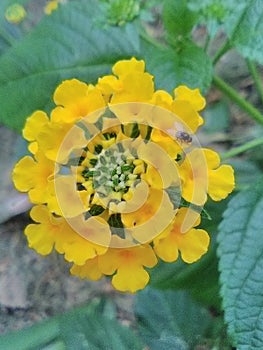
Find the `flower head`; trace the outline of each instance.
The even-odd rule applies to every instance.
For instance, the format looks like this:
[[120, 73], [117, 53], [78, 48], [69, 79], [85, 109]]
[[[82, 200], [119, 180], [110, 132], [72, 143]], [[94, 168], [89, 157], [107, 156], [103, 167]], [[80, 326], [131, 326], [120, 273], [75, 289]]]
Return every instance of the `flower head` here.
[[234, 188], [233, 169], [227, 165], [221, 165], [217, 153], [199, 146], [195, 133], [204, 121], [199, 113], [205, 107], [205, 101], [198, 90], [182, 86], [175, 88], [173, 96], [164, 91], [155, 91], [153, 77], [145, 71], [145, 62], [132, 59], [117, 62], [113, 68], [113, 74], [100, 78], [95, 85], [87, 84], [76, 79], [66, 80], [57, 87], [53, 97], [56, 105], [49, 117], [45, 112], [36, 111], [27, 119], [23, 132], [24, 138], [28, 140], [31, 156], [24, 157], [16, 165], [13, 172], [13, 180], [17, 189], [28, 194], [34, 206], [30, 215], [34, 222], [24, 230], [30, 246], [44, 256], [54, 249], [72, 263], [71, 274], [98, 281], [102, 276], [112, 276], [112, 284], [117, 290], [134, 292], [145, 287], [150, 277], [149, 269], [158, 264], [158, 258], [168, 262], [175, 261], [180, 253], [183, 260], [188, 263], [196, 262], [208, 250], [209, 236], [207, 232], [195, 226], [200, 225], [200, 212], [209, 195], [215, 202], [226, 197]]
[[59, 4], [62, 4], [66, 2], [68, 0], [51, 0], [49, 1], [48, 1], [44, 8], [44, 13], [47, 15], [49, 15], [58, 8]]
[[7, 21], [14, 24], [18, 24], [23, 21], [27, 14], [25, 8], [21, 5], [17, 3], [14, 3], [7, 8], [5, 12], [5, 17]]

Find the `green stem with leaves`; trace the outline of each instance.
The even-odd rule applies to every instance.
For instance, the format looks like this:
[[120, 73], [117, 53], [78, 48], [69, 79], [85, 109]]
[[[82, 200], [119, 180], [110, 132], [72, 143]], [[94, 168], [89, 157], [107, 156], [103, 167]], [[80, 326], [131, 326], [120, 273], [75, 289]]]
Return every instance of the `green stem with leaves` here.
[[247, 60], [247, 65], [250, 72], [253, 78], [259, 95], [262, 102], [263, 104], [263, 86], [260, 75], [259, 74], [256, 66], [255, 63], [250, 60]]
[[253, 105], [248, 102], [234, 89], [220, 78], [218, 76], [214, 76], [213, 78], [213, 82], [215, 86], [234, 102], [243, 110], [248, 113], [249, 116], [253, 119], [259, 123], [263, 125], [263, 116]]
[[224, 160], [238, 155], [252, 149], [261, 145], [263, 145], [263, 138], [259, 138], [246, 143], [238, 147], [234, 148], [229, 151], [222, 154], [221, 155], [221, 159]]
[[164, 49], [165, 47], [161, 44], [151, 37], [142, 29], [140, 31], [140, 37], [144, 40], [150, 44], [154, 46], [158, 49]]
[[207, 52], [208, 50], [209, 45], [211, 41], [211, 35], [210, 37], [209, 33], [207, 33], [204, 46], [204, 51]]
[[227, 40], [223, 46], [219, 48], [219, 49], [215, 54], [214, 58], [213, 59], [213, 65], [215, 65], [225, 53], [231, 49], [231, 45], [229, 41]]

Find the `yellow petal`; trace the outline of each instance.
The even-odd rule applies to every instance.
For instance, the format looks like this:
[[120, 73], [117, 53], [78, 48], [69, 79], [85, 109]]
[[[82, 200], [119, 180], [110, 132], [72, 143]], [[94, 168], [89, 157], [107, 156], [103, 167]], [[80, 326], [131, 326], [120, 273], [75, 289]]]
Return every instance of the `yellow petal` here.
[[[178, 257], [178, 249], [181, 253], [183, 260], [189, 263], [199, 259], [207, 250], [209, 243], [209, 236], [205, 231], [191, 228], [200, 224], [200, 215], [189, 208], [182, 207], [178, 211], [173, 221], [154, 241], [154, 248], [157, 255], [166, 262], [174, 262]], [[185, 228], [187, 225], [188, 227], [186, 232]]]
[[52, 0], [48, 2], [44, 8], [44, 13], [47, 15], [49, 15], [58, 8], [59, 1], [57, 0]]
[[51, 221], [51, 215], [48, 210], [46, 206], [40, 205], [32, 208], [30, 215], [32, 219], [40, 223], [37, 224], [31, 224], [27, 226], [25, 230], [25, 234], [27, 237], [28, 242], [30, 247], [34, 249], [39, 253], [43, 255], [47, 255], [52, 251], [55, 241], [56, 237], [59, 233], [61, 229], [61, 221]]
[[57, 175], [55, 178], [55, 187], [56, 195], [63, 217], [68, 218], [74, 217], [80, 214], [85, 212], [86, 210], [85, 206], [84, 206], [79, 193], [76, 186], [76, 180], [75, 176], [69, 175]]
[[29, 197], [32, 203], [46, 203], [47, 201], [48, 186], [49, 178], [53, 176], [55, 172], [55, 166], [54, 162], [48, 159], [44, 156], [42, 152], [38, 152], [35, 156], [35, 157], [37, 161], [34, 170], [34, 176], [31, 177], [34, 179], [34, 183], [32, 188], [29, 192]]
[[178, 154], [182, 153], [182, 149], [181, 145], [177, 142], [171, 136], [166, 133], [162, 131], [157, 129], [153, 129], [151, 135], [151, 140], [155, 143], [162, 147], [172, 159], [176, 159]]
[[200, 124], [199, 115], [187, 101], [179, 100], [175, 100], [172, 106], [172, 110], [175, 115], [179, 121], [182, 125], [183, 129], [187, 132], [191, 134], [194, 134]]
[[50, 214], [46, 206], [42, 205], [37, 205], [33, 207], [30, 212], [30, 216], [35, 222], [42, 223], [48, 223], [50, 220]]
[[149, 245], [145, 245], [141, 246], [136, 246], [134, 249], [136, 250], [136, 254], [137, 262], [144, 266], [149, 267], [154, 267], [157, 263], [158, 261], [154, 252], [151, 246]]
[[184, 85], [182, 85], [174, 89], [175, 100], [181, 100], [189, 102], [197, 112], [203, 109], [204, 108], [206, 103], [204, 98], [203, 97], [200, 93], [199, 89], [191, 89]]
[[50, 231], [50, 227], [39, 224], [29, 224], [25, 229], [25, 234], [27, 237], [29, 247], [32, 248], [42, 255], [46, 255], [50, 254], [53, 248], [54, 244], [54, 239], [53, 235], [55, 230], [57, 229], [53, 229], [53, 231]]
[[86, 146], [87, 142], [84, 131], [79, 127], [77, 125], [73, 125], [69, 123], [60, 123], [60, 124], [52, 122], [45, 126], [38, 136], [39, 147], [50, 160], [56, 161], [60, 163], [65, 163], [73, 150], [81, 148]]
[[102, 93], [104, 95], [111, 95], [113, 92], [118, 91], [120, 90], [122, 85], [116, 77], [112, 75], [108, 75], [98, 79], [98, 83], [96, 86]]
[[45, 125], [48, 123], [49, 119], [46, 113], [42, 111], [35, 111], [31, 116], [27, 118], [25, 125], [25, 126], [22, 132], [25, 139], [29, 141], [35, 141], [39, 132], [43, 127]]
[[202, 255], [203, 255], [207, 252], [210, 240], [210, 238], [206, 231], [199, 229], [192, 229], [185, 234], [181, 234], [178, 238], [178, 247], [181, 253], [182, 258], [185, 262], [190, 263], [192, 263], [200, 259]]
[[123, 60], [119, 61], [113, 66], [112, 70], [114, 74], [120, 77], [121, 77], [129, 73], [142, 72], [144, 72], [145, 66], [145, 64], [143, 60], [138, 61], [138, 60], [133, 57], [129, 60]]
[[136, 246], [136, 247], [117, 249], [119, 248], [110, 248], [105, 254], [98, 257], [98, 262], [100, 271], [105, 274], [110, 275], [114, 273], [117, 269], [117, 273], [113, 276], [112, 283], [115, 288], [122, 291], [127, 291], [134, 292], [145, 287], [149, 280], [149, 276], [147, 272], [143, 269], [143, 266], [152, 267], [157, 264], [157, 259], [151, 247], [147, 245], [145, 246]]
[[154, 244], [154, 249], [157, 255], [164, 261], [168, 262], [172, 262], [176, 261], [179, 255], [178, 251], [178, 247], [176, 243], [171, 235], [169, 235], [165, 238], [160, 240]]
[[85, 219], [84, 215], [80, 215], [75, 217], [66, 219], [68, 223], [81, 238], [90, 242], [95, 245], [100, 247], [99, 251], [105, 252], [108, 247], [109, 247], [111, 238], [111, 234], [109, 225], [102, 217], [98, 216], [90, 216], [89, 218]]
[[30, 190], [34, 185], [35, 181], [35, 173], [36, 163], [33, 159], [33, 158], [29, 156], [25, 156], [16, 164], [12, 174], [12, 178], [15, 186], [19, 191], [26, 192]]
[[172, 96], [170, 94], [163, 90], [158, 90], [154, 92], [151, 102], [152, 103], [159, 106], [160, 107], [164, 108], [169, 110], [170, 109], [173, 102]]
[[190, 207], [182, 207], [180, 208], [179, 208], [174, 217], [172, 222], [165, 229], [165, 230], [160, 233], [154, 240], [154, 244], [156, 245], [161, 241], [166, 238], [169, 240], [174, 240], [174, 244], [169, 242], [169, 244], [177, 246], [177, 235], [180, 234], [184, 233], [190, 230], [191, 228], [199, 225], [201, 220], [200, 219], [200, 212], [197, 212], [196, 209], [194, 210]]
[[150, 165], [148, 165], [147, 168], [146, 173], [141, 175], [141, 178], [147, 182], [149, 186], [153, 187], [153, 188], [161, 190], [162, 188], [163, 190], [163, 183], [161, 175], [157, 170], [157, 169]]
[[[92, 259], [99, 254], [104, 254], [106, 249], [93, 243], [88, 241], [80, 236], [72, 230], [70, 234], [70, 228], [68, 225], [67, 230], [71, 237], [67, 239], [67, 237], [64, 238], [64, 242], [62, 246], [57, 244], [56, 243], [56, 248], [59, 253], [65, 253], [65, 259], [70, 262], [74, 262], [77, 265], [83, 265], [88, 259]], [[63, 233], [65, 236], [65, 229]]]
[[120, 250], [116, 248], [109, 248], [105, 254], [99, 256], [98, 258], [98, 262], [99, 270], [104, 274], [108, 275], [112, 275], [120, 266], [122, 262], [122, 261], [119, 255], [120, 254]]
[[72, 79], [70, 80], [66, 80], [61, 83], [57, 88], [55, 91], [54, 96], [54, 101], [56, 105], [67, 106], [73, 103], [74, 104], [78, 99], [86, 96], [88, 90], [88, 86], [87, 84], [76, 79]]
[[[151, 219], [155, 215], [159, 208], [163, 195], [163, 191], [161, 190], [151, 188], [147, 192], [148, 196], [139, 196], [136, 202], [137, 206], [134, 211], [132, 209], [121, 214], [123, 224], [127, 228], [133, 228], [136, 226], [141, 225]], [[141, 188], [138, 184], [139, 191], [136, 192], [140, 195], [140, 190]], [[142, 189], [148, 189], [147, 186]]]
[[124, 90], [125, 90], [132, 95], [134, 95], [137, 97], [137, 101], [146, 101], [151, 99], [154, 91], [153, 76], [148, 73], [138, 73], [134, 74], [128, 74], [123, 80]]
[[38, 144], [35, 140], [34, 142], [29, 143], [28, 148], [29, 152], [31, 152], [34, 156], [38, 151], [39, 149]]
[[199, 225], [201, 221], [200, 217], [200, 213], [197, 213], [196, 210], [191, 209], [191, 207], [182, 207], [177, 211], [173, 224], [173, 228], [176, 232], [180, 233], [184, 233], [183, 229], [181, 228], [185, 225], [185, 221], [190, 219], [192, 224], [191, 223], [191, 228]]
[[209, 172], [208, 195], [215, 201], [219, 201], [227, 197], [229, 193], [230, 193], [234, 190], [235, 184], [234, 171], [232, 167], [228, 165], [223, 165], [218, 168], [218, 169], [210, 171]]
[[[88, 93], [85, 103], [85, 115], [83, 116], [87, 116], [89, 121], [93, 123], [97, 121], [100, 115], [104, 112], [105, 102], [102, 95], [100, 90], [98, 88], [94, 87], [90, 87]], [[93, 112], [98, 112], [96, 113], [91, 113]]]
[[71, 274], [79, 277], [83, 279], [85, 278], [96, 281], [100, 279], [103, 275], [100, 271], [98, 267], [98, 257], [95, 257], [95, 258], [87, 260], [84, 265], [80, 266], [74, 264], [71, 268], [70, 270]]
[[196, 180], [194, 181], [190, 179], [183, 184], [182, 189], [182, 196], [187, 202], [192, 203], [196, 205], [201, 206], [207, 201], [207, 184], [206, 184], [201, 181]]
[[54, 108], [51, 113], [51, 121], [55, 123], [72, 123], [75, 121], [76, 117], [74, 111], [68, 108], [65, 108], [61, 106], [57, 106], [59, 107]]
[[111, 101], [112, 104], [128, 102], [138, 102], [149, 101], [152, 97], [154, 91], [153, 78], [150, 74], [146, 73], [141, 73], [132, 73], [125, 75], [122, 81], [123, 85], [122, 91], [118, 93], [117, 92], [113, 94]]
[[[108, 248], [96, 244], [84, 238], [80, 235], [64, 220], [63, 225], [60, 233], [56, 237], [55, 246], [56, 250], [60, 253], [64, 253], [67, 261], [75, 263], [77, 265], [83, 265], [87, 260], [95, 257], [100, 254], [104, 254]], [[96, 233], [99, 235], [99, 232]]]
[[180, 164], [179, 171], [183, 181], [182, 190], [182, 195], [185, 200], [192, 203], [200, 206], [204, 204], [207, 198], [208, 180], [208, 163], [205, 154], [204, 150], [196, 148], [192, 151], [186, 154], [184, 161]]
[[[77, 265], [83, 265], [86, 261], [106, 252], [107, 248], [93, 243], [82, 237], [62, 218], [56, 218], [51, 214], [46, 206], [37, 206], [32, 209], [31, 214], [33, 219], [39, 222], [39, 224], [33, 224], [28, 226], [25, 232], [29, 242], [29, 246], [33, 248], [42, 254], [49, 254], [53, 246], [59, 253], [64, 254], [67, 261], [75, 263]], [[98, 230], [97, 235], [101, 234]]]
[[87, 89], [86, 93], [78, 96], [78, 97], [71, 101], [63, 107], [60, 106], [54, 109], [51, 114], [51, 121], [57, 123], [72, 123], [82, 118], [87, 117], [89, 122], [93, 123], [97, 121], [101, 114], [103, 113], [105, 105], [105, 101], [100, 90], [95, 87], [90, 85]]
[[[110, 110], [116, 115], [118, 119], [121, 124], [127, 124], [124, 126], [133, 128], [133, 126], [134, 125], [130, 123], [136, 123], [138, 124], [143, 123], [147, 124], [152, 110], [152, 106], [148, 104], [142, 102], [133, 102], [119, 103], [115, 103], [118, 98], [118, 97], [112, 99], [113, 103], [109, 104]], [[129, 95], [133, 99], [136, 101], [137, 98], [132, 95]], [[125, 132], [125, 134], [130, 135], [130, 133]], [[123, 97], [122, 95], [121, 100]], [[128, 99], [130, 98], [129, 96]]]
[[134, 293], [139, 290], [143, 289], [148, 284], [149, 280], [149, 274], [145, 271], [143, 267], [139, 266], [134, 266], [133, 268], [128, 269], [124, 267], [119, 269], [117, 273], [113, 276], [112, 280], [112, 284], [117, 290], [125, 292], [129, 292]]
[[217, 152], [214, 151], [210, 149], [202, 149], [207, 162], [207, 167], [210, 169], [214, 169], [219, 167], [220, 163], [220, 158]]
[[[149, 245], [139, 245], [125, 248], [123, 243], [118, 245], [124, 248], [109, 248], [105, 254], [98, 257], [98, 262], [100, 271], [106, 275], [110, 275], [120, 268], [126, 266], [128, 269], [136, 265], [139, 266], [139, 265], [143, 266], [152, 267], [157, 264], [157, 259], [152, 249]], [[117, 240], [120, 241], [120, 239]]]
[[152, 166], [157, 170], [161, 177], [163, 184], [163, 188], [166, 188], [172, 185], [179, 185], [180, 181], [179, 178], [179, 174], [176, 162], [158, 145], [152, 142], [147, 143], [141, 142], [138, 148], [137, 153], [139, 158]]
[[227, 197], [227, 195], [233, 191], [235, 185], [234, 172], [232, 167], [228, 165], [223, 165], [219, 167], [220, 163], [220, 158], [218, 154], [212, 150], [208, 149], [204, 149], [203, 151], [206, 158], [208, 170], [208, 193], [211, 198], [216, 201], [219, 201]]
[[151, 189], [149, 193], [149, 197], [143, 206], [138, 210], [132, 213], [122, 215], [122, 221], [126, 229], [127, 233], [139, 242], [144, 243], [148, 242], [152, 240], [162, 232], [172, 221], [174, 217], [176, 211], [173, 206], [166, 192], [153, 189]]

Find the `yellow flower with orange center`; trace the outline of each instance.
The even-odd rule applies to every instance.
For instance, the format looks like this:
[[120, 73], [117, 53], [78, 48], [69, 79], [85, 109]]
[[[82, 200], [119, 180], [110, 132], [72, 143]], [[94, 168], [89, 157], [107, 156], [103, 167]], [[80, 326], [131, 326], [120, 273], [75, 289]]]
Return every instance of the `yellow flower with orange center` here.
[[205, 230], [195, 227], [200, 224], [200, 213], [209, 195], [215, 202], [226, 197], [234, 189], [234, 177], [232, 167], [220, 164], [220, 159], [216, 152], [200, 148], [195, 133], [204, 121], [199, 113], [205, 106], [205, 101], [198, 90], [182, 86], [175, 88], [173, 97], [164, 91], [154, 89], [153, 76], [145, 71], [145, 62], [133, 58], [117, 62], [113, 68], [113, 74], [99, 78], [96, 85], [87, 84], [76, 79], [66, 80], [59, 85], [53, 96], [56, 107], [51, 111], [50, 118], [44, 111], [36, 111], [27, 120], [22, 134], [29, 143], [30, 156], [26, 156], [17, 163], [13, 172], [13, 181], [19, 191], [28, 192], [30, 201], [35, 204], [30, 215], [34, 222], [26, 227], [25, 232], [30, 247], [43, 255], [47, 255], [54, 249], [72, 263], [71, 273], [80, 277], [97, 280], [104, 276], [111, 276], [113, 285], [117, 290], [134, 292], [145, 287], [150, 280], [150, 271], [158, 262], [158, 258], [168, 262], [175, 261], [180, 253], [183, 260], [189, 263], [197, 261], [209, 248], [209, 235]]

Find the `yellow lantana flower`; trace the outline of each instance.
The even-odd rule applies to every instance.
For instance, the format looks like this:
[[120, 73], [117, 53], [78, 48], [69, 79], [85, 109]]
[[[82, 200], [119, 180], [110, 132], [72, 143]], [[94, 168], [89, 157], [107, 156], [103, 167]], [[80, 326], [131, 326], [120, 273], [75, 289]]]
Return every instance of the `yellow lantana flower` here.
[[204, 121], [199, 113], [205, 107], [205, 101], [198, 90], [182, 86], [175, 88], [173, 96], [162, 90], [155, 90], [153, 76], [146, 72], [144, 61], [133, 58], [117, 62], [113, 67], [113, 74], [99, 78], [95, 86], [75, 79], [65, 80], [56, 89], [53, 96], [55, 106], [49, 116], [43, 111], [36, 111], [26, 120], [23, 136], [29, 143], [29, 150], [33, 156], [26, 156], [17, 163], [13, 172], [13, 180], [17, 189], [28, 194], [34, 206], [30, 214], [34, 222], [26, 227], [25, 232], [29, 246], [42, 255], [47, 255], [54, 249], [72, 263], [71, 274], [96, 281], [104, 276], [111, 276], [113, 286], [120, 291], [134, 292], [145, 287], [150, 280], [150, 271], [158, 262], [158, 258], [168, 262], [175, 261], [180, 253], [183, 260], [188, 263], [196, 262], [208, 250], [209, 236], [207, 232], [195, 226], [200, 225], [200, 212], [208, 197], [217, 201], [225, 198], [234, 188], [234, 177], [232, 167], [221, 164], [217, 152], [200, 148], [195, 133]]
[[17, 3], [14, 3], [7, 8], [5, 12], [5, 17], [7, 21], [14, 24], [18, 24], [23, 21], [27, 14], [25, 8], [21, 5]]
[[[188, 263], [192, 263], [200, 259], [201, 256], [207, 252], [209, 244], [210, 239], [208, 234], [205, 230], [199, 229], [193, 227], [186, 231], [188, 232], [183, 232], [183, 225], [185, 220], [190, 220], [186, 217], [192, 214], [190, 209], [182, 207], [178, 211], [172, 222], [154, 241], [154, 249], [157, 255], [163, 260], [167, 262], [173, 262], [177, 260], [180, 250], [182, 259], [183, 260]], [[200, 217], [198, 217], [193, 226], [197, 226], [200, 222]]]
[[71, 273], [82, 278], [88, 278], [94, 280], [98, 280], [104, 275], [113, 275], [112, 280], [113, 286], [117, 289], [124, 292], [128, 291], [132, 293], [144, 288], [149, 281], [149, 274], [143, 267], [154, 267], [158, 262], [153, 250], [148, 244], [136, 247], [130, 248], [109, 248], [107, 253], [86, 261], [85, 265], [79, 266], [75, 264], [71, 269]]
[[117, 62], [113, 67], [113, 72], [116, 76], [109, 76], [99, 79], [97, 86], [102, 92], [105, 96], [110, 95], [111, 97], [110, 101], [111, 105], [114, 104], [132, 102], [149, 102], [152, 98], [154, 90], [153, 76], [143, 70], [145, 70], [145, 63], [142, 61], [137, 61], [134, 57], [130, 60], [126, 60]]
[[218, 154], [212, 150], [199, 148], [191, 151], [186, 156], [180, 167], [180, 172], [184, 184], [182, 188], [182, 195], [184, 199], [191, 203], [198, 205], [203, 205], [207, 199], [207, 194], [215, 201], [219, 201], [227, 197], [234, 189], [234, 172], [232, 167], [228, 165], [220, 165], [220, 158]]
[[[33, 247], [37, 252], [43, 255], [47, 255], [55, 248], [57, 252], [64, 254], [66, 261], [73, 262], [78, 265], [82, 265], [89, 259], [96, 257], [97, 255], [104, 254], [107, 248], [103, 246], [95, 244], [84, 238], [74, 231], [64, 218], [55, 216], [51, 214], [47, 207], [43, 205], [33, 207], [30, 213], [31, 218], [37, 223], [28, 225], [25, 230], [25, 235], [27, 236], [29, 247]], [[88, 229], [87, 235], [92, 235], [97, 227], [94, 219]]]
[[141, 246], [129, 248], [130, 249], [122, 248], [110, 248], [106, 254], [102, 255], [98, 258], [99, 264], [99, 269], [106, 275], [111, 275], [116, 272], [113, 276], [112, 281], [113, 286], [118, 290], [126, 292], [126, 291], [135, 292], [145, 287], [149, 281], [149, 276], [148, 272], [144, 268], [144, 266], [150, 268], [157, 264], [157, 259], [152, 249], [149, 245], [147, 246], [141, 245]]
[[44, 8], [44, 13], [47, 15], [49, 15], [58, 8], [59, 4], [62, 4], [66, 2], [68, 0], [50, 0], [50, 2], [49, 0]]
[[[88, 85], [75, 79], [71, 79], [63, 82], [58, 87], [55, 92], [53, 97], [55, 103], [58, 107], [53, 110], [51, 116], [51, 121], [58, 123], [72, 123], [88, 115], [92, 116], [92, 112], [99, 110], [105, 106], [105, 102], [101, 93], [99, 89], [91, 85]], [[93, 117], [96, 121], [96, 113], [94, 113]]]
[[13, 180], [17, 189], [22, 192], [28, 192], [29, 198], [32, 203], [38, 204], [43, 203], [47, 203], [49, 194], [48, 191], [48, 183], [54, 178], [55, 170], [54, 166], [55, 166], [54, 162], [45, 157], [45, 156], [41, 151], [35, 154], [34, 158], [27, 156], [23, 157], [15, 166], [13, 173]]

